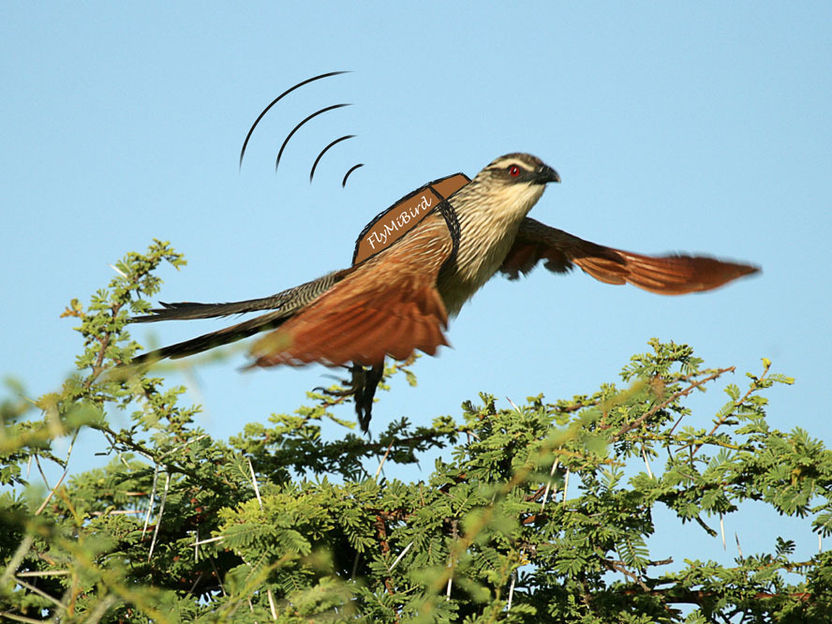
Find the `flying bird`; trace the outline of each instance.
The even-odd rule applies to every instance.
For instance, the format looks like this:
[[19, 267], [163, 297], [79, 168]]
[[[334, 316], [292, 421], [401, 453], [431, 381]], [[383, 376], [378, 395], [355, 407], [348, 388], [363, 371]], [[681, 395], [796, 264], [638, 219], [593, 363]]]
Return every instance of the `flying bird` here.
[[165, 358], [182, 358], [263, 332], [269, 332], [250, 347], [251, 367], [298, 366], [316, 362], [332, 367], [348, 365], [352, 372], [352, 387], [360, 426], [367, 432], [374, 393], [381, 378], [385, 356], [402, 361], [418, 350], [433, 356], [440, 345], [447, 345], [445, 334], [449, 319], [456, 316], [466, 302], [498, 272], [513, 280], [533, 269], [541, 260], [549, 271], [562, 274], [577, 266], [592, 277], [609, 284], [630, 284], [655, 293], [672, 295], [711, 290], [737, 278], [757, 272], [758, 267], [700, 256], [681, 255], [648, 256], [595, 244], [527, 217], [549, 183], [561, 182], [558, 173], [535, 156], [517, 152], [497, 158], [450, 195], [421, 196], [422, 215], [415, 215], [411, 207], [408, 227], [399, 219], [402, 232], [395, 241], [381, 241], [398, 226], [375, 232], [378, 249], [358, 260], [358, 244], [353, 265], [268, 297], [229, 303], [163, 303], [149, 314], [131, 319], [135, 322], [199, 319], [266, 310], [266, 314], [136, 357], [133, 364], [145, 364]]

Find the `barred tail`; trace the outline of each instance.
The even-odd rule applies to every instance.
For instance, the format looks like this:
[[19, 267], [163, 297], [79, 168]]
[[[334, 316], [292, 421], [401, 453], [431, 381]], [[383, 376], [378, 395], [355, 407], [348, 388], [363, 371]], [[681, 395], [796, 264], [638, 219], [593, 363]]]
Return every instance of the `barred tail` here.
[[236, 302], [216, 303], [181, 302], [172, 303], [160, 302], [161, 308], [151, 310], [150, 314], [130, 318], [131, 322], [140, 323], [173, 320], [188, 320], [219, 317], [256, 311], [280, 309], [293, 312], [306, 305], [343, 278], [350, 269], [332, 272], [317, 279], [267, 297]]
[[162, 303], [162, 308], [152, 310], [150, 314], [132, 318], [131, 322], [150, 322], [170, 320], [185, 320], [218, 317], [255, 311], [272, 310], [268, 313], [223, 329], [137, 356], [132, 360], [132, 364], [145, 364], [168, 358], [175, 359], [195, 354], [245, 338], [260, 332], [276, 328], [294, 316], [353, 270], [347, 269], [330, 273], [322, 277], [268, 297], [237, 302], [221, 303], [198, 303], [194, 302]]

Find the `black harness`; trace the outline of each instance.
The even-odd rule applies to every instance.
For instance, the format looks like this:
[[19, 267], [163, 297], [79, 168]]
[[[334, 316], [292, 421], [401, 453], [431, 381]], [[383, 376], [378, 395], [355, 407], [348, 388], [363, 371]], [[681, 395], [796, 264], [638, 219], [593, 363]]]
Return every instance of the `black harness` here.
[[463, 173], [457, 173], [433, 181], [406, 195], [390, 207], [380, 213], [362, 229], [356, 242], [352, 261], [353, 265], [360, 264], [401, 240], [405, 234], [432, 212], [437, 211], [443, 216], [452, 238], [452, 252], [445, 264], [454, 260], [458, 251], [460, 234], [460, 225], [456, 214], [448, 199], [471, 180]]

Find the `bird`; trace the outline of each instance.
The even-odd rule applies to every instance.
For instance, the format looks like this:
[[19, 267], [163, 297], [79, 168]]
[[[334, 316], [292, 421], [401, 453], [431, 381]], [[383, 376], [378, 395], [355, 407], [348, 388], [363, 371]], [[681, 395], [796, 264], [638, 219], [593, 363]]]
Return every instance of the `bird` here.
[[711, 290], [736, 279], [759, 271], [758, 266], [687, 254], [652, 256], [602, 246], [549, 226], [527, 216], [549, 184], [562, 182], [559, 173], [534, 155], [513, 152], [497, 158], [447, 196], [437, 192], [431, 207], [423, 194], [420, 219], [413, 218], [398, 239], [344, 268], [268, 297], [228, 303], [160, 302], [161, 307], [130, 320], [134, 322], [199, 319], [265, 311], [261, 316], [135, 357], [132, 365], [150, 364], [164, 358], [181, 358], [265, 332], [251, 347], [249, 368], [283, 365], [300, 366], [316, 362], [331, 367], [347, 367], [352, 373], [350, 387], [362, 431], [368, 432], [374, 394], [383, 372], [385, 358], [405, 360], [417, 351], [433, 356], [446, 342], [448, 323], [483, 285], [499, 273], [513, 280], [528, 273], [540, 262], [553, 273], [565, 273], [577, 267], [594, 278], [609, 284], [630, 284], [654, 293], [672, 295]]

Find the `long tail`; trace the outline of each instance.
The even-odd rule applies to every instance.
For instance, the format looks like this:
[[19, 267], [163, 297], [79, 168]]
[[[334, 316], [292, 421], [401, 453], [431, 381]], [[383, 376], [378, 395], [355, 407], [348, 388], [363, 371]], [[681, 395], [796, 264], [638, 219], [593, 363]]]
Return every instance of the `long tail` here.
[[245, 338], [260, 332], [276, 328], [302, 310], [310, 303], [346, 276], [352, 269], [348, 269], [330, 273], [322, 277], [268, 297], [238, 302], [220, 303], [215, 304], [190, 302], [172, 303], [161, 303], [162, 308], [152, 310], [150, 314], [132, 318], [131, 322], [150, 322], [170, 320], [185, 320], [220, 317], [254, 311], [273, 310], [268, 313], [232, 326], [137, 356], [131, 362], [135, 365], [150, 363], [166, 358], [177, 359], [198, 353]]

